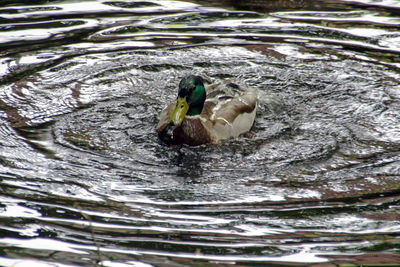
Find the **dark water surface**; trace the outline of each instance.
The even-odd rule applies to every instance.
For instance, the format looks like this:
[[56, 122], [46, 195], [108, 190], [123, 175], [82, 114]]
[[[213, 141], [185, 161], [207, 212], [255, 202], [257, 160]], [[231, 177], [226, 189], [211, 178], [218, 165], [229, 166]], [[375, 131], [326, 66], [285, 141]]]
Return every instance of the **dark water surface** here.
[[[400, 263], [400, 2], [388, 0], [330, 1], [220, 1], [217, 6], [213, 1], [180, 2], [176, 1], [11, 1], [0, 1], [0, 250], [0, 266], [94, 266], [209, 266], [282, 264], [305, 265], [353, 263]], [[202, 75], [210, 82], [228, 78], [259, 90], [260, 105], [251, 134], [217, 144], [194, 147], [168, 146], [160, 142], [155, 133], [159, 113], [168, 102], [174, 100], [179, 79], [188, 72]]]

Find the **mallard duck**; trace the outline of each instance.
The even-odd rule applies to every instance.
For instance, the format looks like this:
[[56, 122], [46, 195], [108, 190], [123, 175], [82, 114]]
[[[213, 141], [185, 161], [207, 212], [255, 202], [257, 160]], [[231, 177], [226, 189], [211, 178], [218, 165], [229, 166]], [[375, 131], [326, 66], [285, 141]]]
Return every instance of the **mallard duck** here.
[[236, 84], [228, 81], [212, 84], [206, 87], [204, 86], [202, 78], [198, 76], [190, 75], [185, 77], [180, 81], [179, 86], [177, 100], [166, 107], [160, 114], [160, 120], [157, 126], [157, 132], [161, 140], [174, 144], [186, 144], [194, 146], [209, 143], [213, 144], [217, 143], [221, 140], [239, 136], [241, 134], [249, 131], [253, 124], [255, 117], [258, 99], [256, 92], [250, 89], [244, 90]]

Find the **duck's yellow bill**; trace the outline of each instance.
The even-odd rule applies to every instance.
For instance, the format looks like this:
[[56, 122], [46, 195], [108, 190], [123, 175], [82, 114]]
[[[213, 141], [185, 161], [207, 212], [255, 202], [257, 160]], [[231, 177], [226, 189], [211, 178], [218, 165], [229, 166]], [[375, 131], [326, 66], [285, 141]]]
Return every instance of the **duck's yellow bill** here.
[[168, 121], [169, 124], [174, 124], [172, 125], [177, 126], [181, 124], [189, 108], [189, 106], [186, 100], [186, 97], [180, 98], [182, 97], [178, 97], [177, 99], [177, 103], [176, 107]]

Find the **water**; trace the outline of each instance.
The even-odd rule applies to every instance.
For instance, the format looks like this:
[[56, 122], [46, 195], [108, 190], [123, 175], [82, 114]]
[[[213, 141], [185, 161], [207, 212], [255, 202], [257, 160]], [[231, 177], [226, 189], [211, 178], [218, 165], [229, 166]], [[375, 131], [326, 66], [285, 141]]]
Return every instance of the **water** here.
[[[213, 266], [282, 264], [311, 265], [325, 263], [375, 264], [400, 262], [400, 91], [399, 78], [400, 36], [399, 1], [248, 1], [226, 2], [130, 1], [39, 1], [33, 5], [28, 2], [3, 1], [0, 10], [0, 181], [1, 185], [0, 206], [0, 265], [9, 266], [74, 266], [78, 265], [129, 266]], [[260, 104], [254, 126], [250, 134], [218, 144], [195, 147], [165, 145], [158, 140], [155, 130], [159, 113], [175, 96], [180, 78], [189, 73], [201, 75], [207, 80], [235, 79], [238, 83], [257, 88], [260, 93]]]

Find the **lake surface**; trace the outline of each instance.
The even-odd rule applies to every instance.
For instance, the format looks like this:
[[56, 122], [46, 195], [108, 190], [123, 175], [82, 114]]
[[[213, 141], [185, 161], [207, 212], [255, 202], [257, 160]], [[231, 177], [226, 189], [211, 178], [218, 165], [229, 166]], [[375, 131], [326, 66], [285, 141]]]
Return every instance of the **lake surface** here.
[[[369, 264], [400, 263], [400, 2], [391, 0], [319, 1], [214, 1], [24, 1], [0, 1], [0, 266], [204, 266], [258, 266], [273, 265], [316, 266], [320, 264]], [[179, 80], [188, 73], [200, 75], [210, 82], [231, 79], [243, 85], [258, 89], [261, 99], [252, 133], [215, 145], [189, 146], [169, 146], [158, 140], [155, 130], [159, 114], [166, 104], [175, 99]]]

